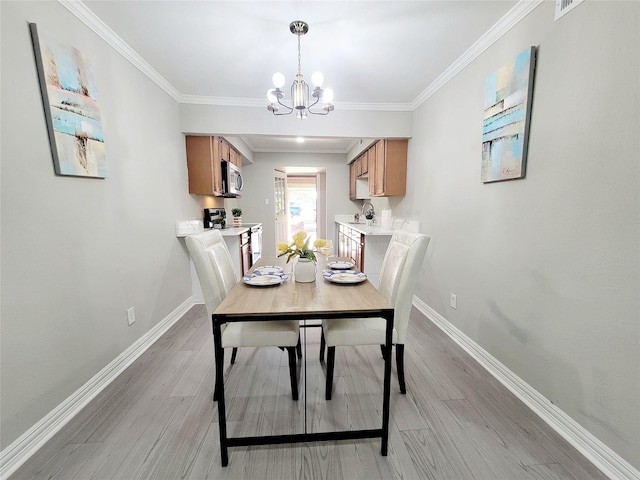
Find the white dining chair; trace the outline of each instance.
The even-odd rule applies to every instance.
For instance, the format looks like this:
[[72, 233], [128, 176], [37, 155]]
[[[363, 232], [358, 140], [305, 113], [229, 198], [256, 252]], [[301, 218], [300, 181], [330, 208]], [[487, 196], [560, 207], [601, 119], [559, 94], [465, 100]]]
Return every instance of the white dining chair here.
[[[208, 315], [211, 317], [217, 307], [238, 281], [227, 246], [220, 232], [213, 229], [197, 234], [186, 237], [186, 244], [196, 270], [203, 294]], [[221, 325], [221, 343], [223, 348], [233, 348], [231, 363], [235, 363], [235, 358], [238, 347], [272, 347], [286, 348], [288, 354], [292, 396], [294, 400], [298, 400], [298, 390], [296, 356], [296, 349], [299, 345], [299, 321], [276, 320], [274, 321], [232, 322]], [[217, 392], [214, 392], [214, 400], [217, 400]], [[298, 347], [299, 355], [302, 351]]]
[[[427, 235], [405, 230], [396, 230], [393, 235], [386, 251], [381, 269], [379, 291], [394, 308], [393, 343], [396, 349], [396, 363], [398, 379], [401, 393], [406, 394], [404, 370], [404, 350], [414, 290], [430, 239]], [[324, 361], [325, 345], [327, 350], [327, 365], [325, 399], [331, 400], [336, 346], [379, 345], [384, 346], [386, 322], [383, 318], [356, 318], [352, 319], [323, 320], [320, 351], [320, 362]]]

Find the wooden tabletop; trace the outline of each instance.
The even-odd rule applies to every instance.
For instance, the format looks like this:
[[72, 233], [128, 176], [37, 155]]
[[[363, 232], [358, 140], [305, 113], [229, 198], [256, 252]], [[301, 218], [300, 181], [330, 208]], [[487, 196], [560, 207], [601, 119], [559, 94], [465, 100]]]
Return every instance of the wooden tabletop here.
[[313, 314], [328, 315], [361, 313], [365, 316], [370, 316], [371, 312], [379, 312], [393, 308], [368, 280], [358, 284], [336, 284], [324, 279], [322, 275], [326, 267], [326, 259], [318, 254], [316, 282], [302, 283], [295, 282], [292, 275], [294, 259], [288, 265], [283, 257], [266, 257], [260, 258], [254, 267], [266, 265], [281, 265], [290, 276], [283, 284], [275, 286], [250, 286], [240, 282], [235, 286], [213, 314], [229, 320], [251, 316], [295, 317], [303, 314], [313, 319]]

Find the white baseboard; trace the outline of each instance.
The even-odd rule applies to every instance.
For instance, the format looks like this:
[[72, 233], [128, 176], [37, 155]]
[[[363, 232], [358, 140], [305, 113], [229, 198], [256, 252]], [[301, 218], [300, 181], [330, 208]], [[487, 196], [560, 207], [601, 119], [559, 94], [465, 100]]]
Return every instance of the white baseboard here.
[[494, 357], [421, 300], [414, 296], [413, 305], [419, 310], [478, 362], [509, 390], [599, 469], [612, 480], [640, 480], [640, 472], [613, 451], [546, 398], [525, 382]]
[[6, 448], [0, 452], [0, 479], [5, 479], [15, 471], [106, 387], [114, 380], [187, 312], [194, 305], [193, 296], [189, 298], [179, 306], [153, 328], [112, 361], [84, 385], [15, 441]]

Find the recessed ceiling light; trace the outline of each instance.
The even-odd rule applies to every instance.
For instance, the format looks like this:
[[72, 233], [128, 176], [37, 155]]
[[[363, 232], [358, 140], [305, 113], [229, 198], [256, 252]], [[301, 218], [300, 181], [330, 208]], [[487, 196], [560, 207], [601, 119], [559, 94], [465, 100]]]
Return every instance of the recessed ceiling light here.
[[296, 140], [297, 143], [304, 143], [305, 141], [304, 137], [297, 137]]

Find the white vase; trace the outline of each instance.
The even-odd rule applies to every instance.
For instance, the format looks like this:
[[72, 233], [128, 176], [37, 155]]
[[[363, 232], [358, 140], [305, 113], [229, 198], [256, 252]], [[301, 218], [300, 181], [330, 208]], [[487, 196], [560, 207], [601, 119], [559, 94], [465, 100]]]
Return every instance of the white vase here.
[[235, 217], [234, 215], [233, 220], [233, 226], [236, 227], [242, 227], [242, 217]]
[[308, 258], [299, 258], [294, 267], [294, 275], [295, 281], [301, 283], [305, 283], [314, 282], [316, 278], [316, 263]]

